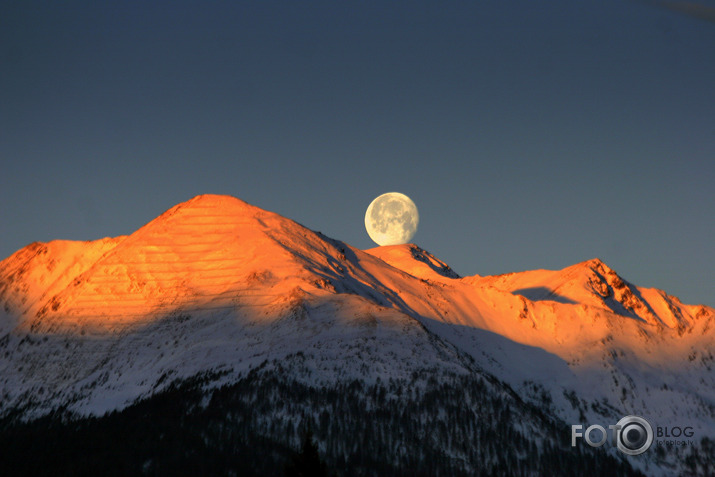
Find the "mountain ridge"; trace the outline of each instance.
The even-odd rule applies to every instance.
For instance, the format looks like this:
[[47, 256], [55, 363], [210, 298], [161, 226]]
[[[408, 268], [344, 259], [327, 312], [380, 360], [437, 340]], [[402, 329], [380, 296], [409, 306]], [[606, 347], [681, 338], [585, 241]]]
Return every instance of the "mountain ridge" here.
[[228, 196], [204, 195], [176, 205], [130, 235], [89, 242], [58, 241], [26, 246], [0, 263], [0, 397], [0, 416], [19, 410], [28, 419], [62, 407], [79, 415], [101, 415], [162, 391], [173, 381], [205, 372], [218, 373], [214, 387], [241, 380], [267, 362], [304, 353], [310, 365], [300, 378], [313, 387], [354, 379], [373, 385], [435, 369], [440, 373], [471, 373], [495, 377], [524, 401], [542, 407], [555, 419], [565, 422], [602, 422], [621, 413], [645, 414], [658, 423], [690, 424], [701, 436], [715, 436], [715, 380], [712, 372], [715, 310], [701, 305], [685, 305], [665, 292], [633, 286], [597, 258], [555, 271], [540, 270], [493, 276], [458, 277], [445, 263], [412, 243], [363, 251], [313, 231], [293, 221]]

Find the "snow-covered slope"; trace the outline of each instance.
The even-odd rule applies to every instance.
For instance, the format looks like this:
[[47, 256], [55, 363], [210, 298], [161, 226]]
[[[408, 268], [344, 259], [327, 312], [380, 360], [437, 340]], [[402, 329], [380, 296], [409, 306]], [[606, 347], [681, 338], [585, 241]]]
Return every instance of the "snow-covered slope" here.
[[156, 392], [172, 381], [209, 371], [222, 374], [216, 385], [238, 379], [267, 361], [308, 352], [313, 367], [303, 378], [316, 384], [348, 379], [383, 382], [427, 370], [447, 374], [487, 373], [508, 384], [523, 399], [536, 404], [567, 424], [613, 423], [626, 414], [643, 415], [657, 425], [693, 426], [697, 438], [715, 437], [715, 379], [714, 366], [715, 309], [685, 304], [661, 291], [633, 286], [597, 258], [557, 271], [540, 270], [497, 276], [461, 278], [440, 260], [411, 243], [362, 251], [232, 197], [204, 195], [178, 205], [129, 236], [90, 242], [58, 241], [28, 245], [0, 263], [0, 413], [19, 410], [29, 418], [62, 406], [81, 414], [100, 414]]
[[[100, 413], [123, 406], [168, 384], [167, 378], [189, 377], [206, 370], [227, 371], [226, 381], [238, 377], [264, 361], [315, 347], [328, 364], [339, 359], [341, 366], [327, 366], [311, 378], [318, 381], [359, 376], [374, 380], [381, 376], [380, 361], [388, 360], [384, 373], [394, 373], [403, 365], [411, 369], [414, 354], [420, 352], [422, 368], [435, 367], [444, 344], [432, 349], [435, 338], [427, 333], [421, 324], [403, 312], [407, 309], [390, 286], [412, 277], [386, 265], [377, 258], [306, 229], [299, 224], [230, 197], [206, 195], [178, 205], [128, 237], [84, 243], [55, 242], [28, 246], [0, 263], [0, 300], [3, 304], [0, 377], [3, 410], [31, 405], [34, 415], [71, 402], [70, 411]], [[369, 271], [386, 269], [387, 286]], [[363, 359], [350, 359], [353, 353], [361, 353], [373, 363], [367, 369]], [[451, 358], [440, 366], [453, 367]], [[391, 344], [376, 349], [375, 342]]]
[[553, 412], [567, 422], [584, 424], [617, 421], [621, 416], [632, 414], [646, 416], [656, 426], [692, 426], [698, 436], [713, 436], [715, 432], [715, 314], [713, 309], [702, 305], [687, 305], [659, 290], [641, 288], [627, 282], [600, 260], [594, 259], [557, 271], [538, 270], [497, 276], [446, 279], [435, 274], [416, 258], [417, 264], [409, 262], [414, 245], [404, 245], [401, 255], [394, 249], [382, 254], [389, 263], [422, 278], [420, 287], [397, 287], [400, 297], [428, 329], [476, 359], [484, 369], [510, 384], [524, 399], [550, 403]]
[[379, 258], [383, 261], [418, 278], [425, 279], [438, 280], [460, 278], [448, 265], [437, 258], [430, 253], [413, 244], [395, 245], [377, 247], [365, 251], [368, 253]]

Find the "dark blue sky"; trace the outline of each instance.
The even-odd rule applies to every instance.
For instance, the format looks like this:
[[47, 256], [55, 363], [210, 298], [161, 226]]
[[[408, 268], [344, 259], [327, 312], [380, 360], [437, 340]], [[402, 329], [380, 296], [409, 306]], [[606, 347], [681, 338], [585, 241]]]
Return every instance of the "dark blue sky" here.
[[461, 2], [270, 2], [55, 2], [3, 1], [0, 13], [0, 257], [36, 240], [91, 239], [130, 233], [165, 210], [200, 193], [230, 194], [360, 248], [373, 247], [362, 222], [369, 201], [383, 192], [402, 191], [416, 202], [422, 218], [415, 242], [451, 265], [459, 274], [494, 274], [538, 268], [555, 269], [598, 256], [634, 284], [662, 288], [688, 302], [715, 305], [715, 186], [715, 23], [643, 2], [616, 0]]

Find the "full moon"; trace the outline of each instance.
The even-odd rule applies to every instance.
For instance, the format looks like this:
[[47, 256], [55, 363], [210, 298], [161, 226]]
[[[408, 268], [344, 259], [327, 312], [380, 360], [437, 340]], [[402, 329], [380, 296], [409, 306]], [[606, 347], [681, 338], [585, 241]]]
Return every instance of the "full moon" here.
[[381, 195], [374, 199], [367, 209], [365, 216], [365, 227], [370, 238], [380, 246], [403, 244], [407, 243], [412, 239], [416, 232], [419, 220], [419, 216], [417, 208], [413, 201], [406, 195], [395, 192], [390, 192]]

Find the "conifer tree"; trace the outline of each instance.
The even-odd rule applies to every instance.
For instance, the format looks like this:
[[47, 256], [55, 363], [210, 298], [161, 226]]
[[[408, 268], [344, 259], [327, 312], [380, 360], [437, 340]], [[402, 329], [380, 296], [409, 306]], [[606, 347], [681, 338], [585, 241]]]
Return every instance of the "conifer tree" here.
[[313, 435], [310, 429], [305, 434], [300, 452], [292, 456], [291, 463], [285, 467], [285, 477], [328, 477], [327, 468], [325, 463], [320, 458], [317, 447], [313, 441]]

